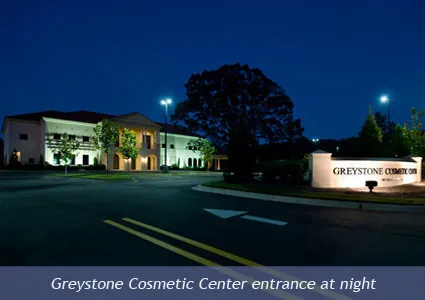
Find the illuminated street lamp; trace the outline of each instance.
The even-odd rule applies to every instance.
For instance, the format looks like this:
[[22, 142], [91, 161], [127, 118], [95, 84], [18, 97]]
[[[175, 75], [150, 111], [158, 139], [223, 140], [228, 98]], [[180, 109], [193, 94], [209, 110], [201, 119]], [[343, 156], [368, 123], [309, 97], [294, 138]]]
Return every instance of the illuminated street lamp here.
[[388, 103], [388, 130], [389, 132], [391, 128], [390, 113], [390, 98], [388, 96], [384, 95], [382, 97], [381, 95], [380, 101], [383, 103]]
[[165, 144], [164, 159], [164, 163], [162, 167], [162, 171], [165, 173], [168, 173], [167, 156], [167, 129], [168, 111], [168, 105], [172, 103], [172, 100], [170, 99], [164, 99], [166, 100], [161, 100], [161, 105], [164, 105], [165, 109], [164, 108], [165, 127], [164, 126], [165, 140]]

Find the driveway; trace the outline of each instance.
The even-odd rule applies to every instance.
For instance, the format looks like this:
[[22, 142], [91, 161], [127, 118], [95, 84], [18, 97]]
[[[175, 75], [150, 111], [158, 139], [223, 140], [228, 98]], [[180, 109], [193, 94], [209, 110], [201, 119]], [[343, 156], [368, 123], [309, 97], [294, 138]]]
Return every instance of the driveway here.
[[110, 182], [43, 178], [43, 174], [0, 176], [0, 264], [37, 265], [202, 265], [211, 262], [220, 265], [399, 265], [425, 265], [425, 218], [419, 214], [387, 213], [294, 205], [203, 193], [191, 190], [192, 186], [218, 178], [207, 174], [179, 175], [178, 179], [142, 175], [134, 182]]

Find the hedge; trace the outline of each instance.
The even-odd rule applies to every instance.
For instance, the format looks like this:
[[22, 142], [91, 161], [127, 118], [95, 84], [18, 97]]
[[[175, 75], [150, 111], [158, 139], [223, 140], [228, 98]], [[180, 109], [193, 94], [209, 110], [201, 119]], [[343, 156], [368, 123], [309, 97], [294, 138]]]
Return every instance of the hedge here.
[[[307, 170], [308, 166], [303, 160], [288, 160], [286, 161], [265, 161], [257, 164], [253, 171], [262, 174], [261, 181], [265, 183], [279, 183], [291, 185], [302, 183], [304, 180], [304, 175]], [[228, 183], [236, 183], [247, 182], [252, 181], [251, 176], [243, 176], [227, 172], [226, 171], [223, 175], [223, 180]]]
[[[13, 165], [10, 164], [6, 166], [6, 169], [13, 170], [35, 170], [33, 171], [50, 170], [54, 171], [57, 170], [65, 170], [65, 166], [63, 165], [58, 166], [48, 165], [44, 166], [37, 164], [14, 165]], [[87, 166], [77, 165], [71, 165], [73, 166], [68, 166], [67, 169], [69, 171], [75, 170], [76, 171], [81, 169], [88, 170], [106, 170], [106, 166], [104, 165], [91, 165]]]
[[256, 171], [263, 173], [262, 181], [269, 183], [278, 183], [295, 184], [303, 182], [304, 175], [306, 171], [306, 167], [302, 160], [288, 160], [286, 161], [268, 161], [258, 164]]

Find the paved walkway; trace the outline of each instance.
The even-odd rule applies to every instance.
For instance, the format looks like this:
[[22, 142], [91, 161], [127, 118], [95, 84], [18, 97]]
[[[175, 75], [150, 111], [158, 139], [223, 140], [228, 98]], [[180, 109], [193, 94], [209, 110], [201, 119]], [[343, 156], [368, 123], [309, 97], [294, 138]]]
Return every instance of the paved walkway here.
[[425, 213], [425, 206], [411, 205], [383, 204], [362, 202], [330, 200], [306, 198], [299, 198], [295, 197], [271, 195], [226, 189], [216, 188], [199, 185], [191, 188], [196, 191], [212, 193], [231, 196], [247, 198], [267, 201], [280, 202], [292, 204], [306, 205], [328, 207], [355, 209], [360, 209], [374, 211], [401, 212], [414, 213]]

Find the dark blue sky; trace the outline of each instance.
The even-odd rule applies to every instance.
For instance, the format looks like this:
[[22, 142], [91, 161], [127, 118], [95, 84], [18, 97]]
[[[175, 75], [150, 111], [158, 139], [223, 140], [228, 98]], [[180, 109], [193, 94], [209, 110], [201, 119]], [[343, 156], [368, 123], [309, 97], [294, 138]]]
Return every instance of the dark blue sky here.
[[392, 119], [403, 122], [409, 119], [409, 107], [425, 108], [425, 2], [404, 0], [331, 1], [305, 0], [290, 1], [278, 0], [251, 1], [247, 0], [133, 1], [55, 1], [2, 1], [0, 7], [0, 119], [6, 115], [54, 109], [67, 111], [88, 110], [117, 114], [138, 111], [157, 121], [162, 121], [163, 112], [158, 100], [166, 96], [180, 102], [185, 96], [184, 84], [192, 73], [217, 68], [223, 64], [240, 62], [262, 69], [265, 74], [280, 84], [294, 101], [296, 116], [301, 118], [308, 137], [335, 138], [357, 134], [370, 105], [376, 110], [386, 112], [386, 107], [378, 102], [379, 95], [386, 92], [392, 99]]

